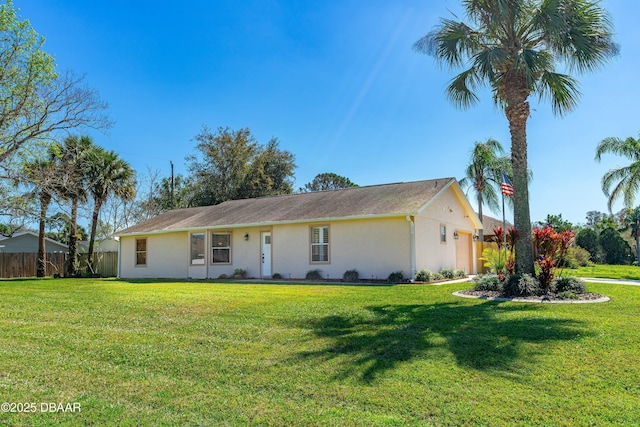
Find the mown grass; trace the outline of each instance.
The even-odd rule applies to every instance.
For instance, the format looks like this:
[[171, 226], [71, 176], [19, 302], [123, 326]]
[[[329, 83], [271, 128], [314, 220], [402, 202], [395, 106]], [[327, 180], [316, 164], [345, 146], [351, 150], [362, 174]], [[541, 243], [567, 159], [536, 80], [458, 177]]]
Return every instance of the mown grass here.
[[577, 269], [567, 269], [563, 270], [563, 274], [568, 275], [572, 275], [577, 277], [600, 278], [635, 280], [640, 280], [640, 267], [628, 265], [594, 265], [587, 267], [581, 267]]
[[640, 315], [640, 287], [589, 283], [588, 290], [610, 296], [609, 303], [573, 305], [547, 305], [462, 299], [450, 294], [465, 285], [331, 286], [124, 282], [112, 280], [60, 280], [0, 281], [0, 399], [4, 402], [80, 402], [81, 413], [0, 414], [0, 425], [200, 426], [293, 425], [335, 426], [472, 425], [638, 425], [640, 421]]

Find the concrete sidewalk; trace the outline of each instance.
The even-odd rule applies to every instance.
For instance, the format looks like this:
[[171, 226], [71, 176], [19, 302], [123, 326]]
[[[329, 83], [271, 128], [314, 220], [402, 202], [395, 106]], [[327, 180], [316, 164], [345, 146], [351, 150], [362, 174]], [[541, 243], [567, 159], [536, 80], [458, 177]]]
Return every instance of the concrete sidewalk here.
[[597, 278], [586, 278], [583, 277], [579, 278], [586, 282], [597, 283], [620, 284], [625, 285], [640, 286], [640, 280], [629, 280], [625, 279], [623, 280], [619, 279]]

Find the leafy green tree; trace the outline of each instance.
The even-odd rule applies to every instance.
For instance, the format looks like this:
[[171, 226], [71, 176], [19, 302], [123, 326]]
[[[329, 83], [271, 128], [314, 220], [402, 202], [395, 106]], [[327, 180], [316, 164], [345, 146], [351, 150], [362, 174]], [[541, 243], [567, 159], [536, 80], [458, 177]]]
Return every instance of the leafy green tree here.
[[329, 172], [327, 173], [321, 173], [315, 176], [313, 180], [298, 190], [301, 193], [333, 190], [357, 187], [358, 185], [354, 183], [348, 178], [334, 173]]
[[91, 229], [87, 259], [90, 265], [93, 266], [93, 260], [94, 246], [99, 218], [100, 210], [110, 194], [126, 200], [132, 200], [135, 196], [135, 172], [129, 164], [118, 156], [114, 151], [108, 151], [99, 146], [94, 145], [87, 155], [87, 185], [94, 204], [92, 216]]
[[50, 231], [46, 232], [46, 237], [57, 241], [65, 244], [69, 237], [63, 235], [65, 226], [69, 221], [69, 216], [62, 212], [58, 212], [53, 215], [47, 218], [46, 225]]
[[640, 266], [640, 206], [633, 209], [629, 209], [625, 210], [624, 215], [623, 221], [624, 225], [623, 231], [629, 231], [635, 242], [636, 260]]
[[588, 251], [592, 260], [596, 262], [600, 261], [602, 257], [598, 239], [599, 235], [595, 229], [589, 228], [582, 228], [576, 235], [576, 245]]
[[258, 153], [252, 161], [247, 173], [239, 188], [239, 194], [243, 198], [251, 198], [276, 195], [281, 194], [289, 194], [293, 192], [293, 180], [295, 165], [295, 156], [291, 153], [285, 150], [280, 150], [278, 140], [274, 138], [269, 141], [265, 147], [259, 147]]
[[41, 108], [40, 92], [43, 87], [51, 87], [56, 77], [55, 65], [52, 57], [43, 50], [44, 38], [38, 35], [31, 26], [28, 20], [20, 21], [12, 1], [8, 0], [5, 4], [0, 5], [0, 70], [0, 82], [2, 107], [0, 111], [0, 123], [2, 123], [0, 135], [0, 164], [22, 145], [21, 131], [29, 121], [25, 119]]
[[221, 127], [214, 133], [205, 126], [195, 138], [197, 142], [196, 153], [186, 158], [191, 175], [190, 180], [194, 192], [190, 206], [201, 206], [217, 204], [230, 200], [291, 193], [293, 189], [294, 154], [279, 148], [277, 139], [271, 139], [266, 146], [260, 145], [248, 128], [237, 130]]
[[615, 228], [611, 227], [607, 227], [601, 231], [598, 241], [600, 246], [603, 250], [604, 260], [607, 264], [627, 264], [631, 257], [631, 249], [626, 241], [621, 236], [619, 231]]
[[463, 5], [472, 25], [450, 19], [442, 19], [440, 25], [413, 45], [417, 51], [433, 55], [439, 61], [453, 68], [468, 67], [453, 79], [447, 89], [448, 96], [456, 106], [466, 108], [478, 103], [478, 97], [473, 90], [486, 84], [492, 89], [494, 101], [504, 111], [510, 127], [514, 193], [514, 223], [520, 234], [516, 249], [516, 272], [521, 273], [534, 273], [528, 189], [527, 135], [526, 126], [530, 115], [529, 96], [534, 95], [549, 99], [554, 113], [561, 115], [576, 107], [579, 94], [576, 80], [571, 76], [557, 72], [557, 67], [567, 65], [571, 70], [582, 72], [594, 70], [618, 51], [612, 40], [612, 26], [604, 10], [591, 0], [567, 0], [557, 1], [535, 0], [506, 1], [501, 0], [464, 0]]
[[27, 143], [51, 142], [56, 132], [82, 127], [106, 129], [113, 125], [106, 114], [107, 104], [101, 101], [97, 92], [87, 87], [82, 76], [78, 77], [71, 72], [58, 73], [52, 57], [43, 50], [44, 40], [31, 26], [28, 20], [20, 21], [12, 1], [8, 0], [0, 7], [0, 166], [6, 167], [9, 158]]
[[[483, 206], [485, 203], [493, 210], [498, 211], [501, 209], [500, 204], [501, 184], [503, 172], [511, 177], [511, 166], [509, 157], [504, 156], [505, 152], [501, 144], [495, 140], [490, 138], [485, 142], [475, 142], [474, 147], [471, 151], [470, 162], [465, 171], [465, 177], [459, 181], [462, 188], [473, 189], [476, 195], [478, 207], [478, 215], [481, 221], [483, 220]], [[480, 241], [484, 241], [483, 234], [483, 229], [480, 232]]]
[[[16, 232], [24, 230], [28, 228], [28, 224], [32, 221], [33, 212], [37, 210], [36, 206], [37, 202], [33, 193], [23, 193], [24, 188], [20, 185], [20, 181], [6, 179], [0, 181], [0, 220], [6, 227], [5, 231], [0, 232], [0, 235], [9, 236]], [[22, 170], [22, 178], [24, 181], [24, 175]]]
[[563, 219], [561, 214], [556, 215], [548, 214], [545, 220], [541, 223], [541, 227], [547, 225], [553, 228], [556, 232], [561, 233], [567, 231], [575, 230], [575, 226], [569, 221]]
[[[52, 227], [54, 230], [46, 233], [46, 237], [68, 245], [70, 240], [71, 230], [71, 220], [70, 216], [62, 212], [58, 212], [49, 218], [48, 227], [51, 231]], [[76, 240], [88, 240], [89, 236], [85, 228], [80, 225], [76, 224], [75, 233]]]
[[172, 186], [170, 177], [163, 177], [159, 182], [154, 183], [147, 199], [141, 202], [141, 210], [147, 214], [145, 216], [149, 218], [172, 209], [177, 209], [189, 207], [189, 203], [192, 197], [192, 187], [188, 179], [180, 174], [174, 176], [173, 189], [173, 198], [172, 195]]
[[613, 203], [618, 199], [622, 197], [625, 208], [630, 208], [634, 203], [636, 195], [640, 187], [640, 138], [636, 139], [632, 137], [624, 139], [609, 137], [602, 140], [597, 146], [595, 159], [599, 162], [604, 154], [608, 153], [624, 157], [630, 161], [630, 165], [611, 169], [606, 172], [602, 179], [602, 189], [604, 193], [608, 198], [608, 208], [611, 213]]
[[602, 221], [605, 218], [609, 217], [609, 215], [605, 213], [597, 211], [589, 211], [586, 215], [586, 227], [590, 228], [595, 230]]

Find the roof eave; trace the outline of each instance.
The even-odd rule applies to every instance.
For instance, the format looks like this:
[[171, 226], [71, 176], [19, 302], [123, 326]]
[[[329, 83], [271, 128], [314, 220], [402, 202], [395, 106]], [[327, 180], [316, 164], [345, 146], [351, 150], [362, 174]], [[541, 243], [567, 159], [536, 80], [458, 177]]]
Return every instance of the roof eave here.
[[185, 228], [167, 229], [151, 231], [144, 231], [128, 233], [115, 233], [114, 237], [129, 237], [145, 235], [156, 235], [183, 232], [205, 231], [212, 230], [221, 230], [243, 228], [270, 227], [277, 225], [302, 224], [308, 223], [308, 224], [337, 221], [393, 218], [397, 217], [404, 218], [409, 215], [410, 216], [419, 214], [417, 212], [403, 212], [384, 214], [379, 214], [339, 217], [326, 217], [306, 219], [261, 222], [255, 223], [243, 223], [205, 226]]

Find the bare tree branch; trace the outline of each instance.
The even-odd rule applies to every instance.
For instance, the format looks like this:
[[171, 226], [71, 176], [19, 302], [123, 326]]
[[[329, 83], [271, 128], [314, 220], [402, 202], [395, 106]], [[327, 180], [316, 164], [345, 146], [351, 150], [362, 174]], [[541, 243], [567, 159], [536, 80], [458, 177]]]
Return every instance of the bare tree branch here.
[[88, 128], [104, 131], [108, 130], [113, 124], [107, 113], [108, 104], [100, 99], [98, 92], [87, 85], [84, 80], [86, 76], [77, 76], [71, 71], [67, 71], [50, 84], [40, 87], [37, 92], [37, 101], [29, 108], [25, 108], [28, 101], [17, 103], [13, 109], [3, 109], [0, 113], [0, 165], [26, 143], [36, 141], [51, 143], [60, 132], [68, 134], [73, 130]]

